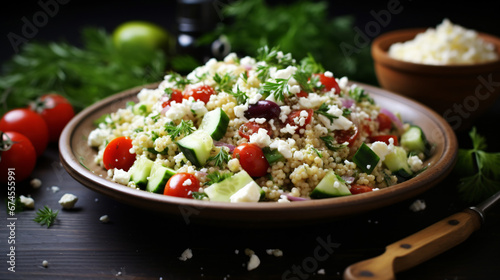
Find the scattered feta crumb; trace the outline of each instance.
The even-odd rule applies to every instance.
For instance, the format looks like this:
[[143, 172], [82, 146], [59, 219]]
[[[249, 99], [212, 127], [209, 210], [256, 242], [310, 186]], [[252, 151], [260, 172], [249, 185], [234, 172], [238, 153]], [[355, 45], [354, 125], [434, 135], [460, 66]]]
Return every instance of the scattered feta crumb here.
[[25, 195], [22, 195], [18, 198], [20, 198], [20, 202], [27, 208], [32, 209], [34, 208], [34, 204], [35, 202], [33, 198], [24, 196]]
[[239, 250], [237, 249], [235, 249], [235, 254], [239, 254]]
[[269, 255], [272, 255], [276, 257], [280, 257], [283, 256], [283, 252], [279, 249], [266, 249], [266, 253]]
[[420, 199], [415, 201], [410, 205], [409, 209], [414, 212], [416, 212], [420, 211], [425, 210], [426, 206], [425, 201]]
[[105, 215], [101, 216], [99, 220], [103, 223], [108, 223], [110, 220], [108, 216], [109, 215]]
[[192, 250], [190, 248], [186, 248], [188, 249], [184, 250], [180, 257], [178, 259], [182, 261], [185, 261], [192, 258], [193, 257]]
[[325, 270], [323, 269], [319, 269], [317, 272], [317, 274], [321, 275], [325, 275]]
[[40, 179], [36, 178], [35, 178], [31, 180], [30, 183], [30, 184], [32, 187], [37, 189], [40, 188], [42, 183]]
[[68, 193], [67, 193], [63, 195], [58, 202], [64, 209], [72, 209], [78, 200], [78, 197], [72, 194]]
[[53, 193], [55, 193], [59, 191], [61, 189], [57, 186], [51, 186], [51, 189]]
[[42, 261], [42, 266], [46, 268], [47, 268], [49, 263], [47, 260], [43, 260], [45, 261]]
[[247, 270], [250, 271], [257, 268], [260, 264], [260, 260], [258, 256], [254, 254], [252, 254], [251, 253], [250, 258], [247, 264]]

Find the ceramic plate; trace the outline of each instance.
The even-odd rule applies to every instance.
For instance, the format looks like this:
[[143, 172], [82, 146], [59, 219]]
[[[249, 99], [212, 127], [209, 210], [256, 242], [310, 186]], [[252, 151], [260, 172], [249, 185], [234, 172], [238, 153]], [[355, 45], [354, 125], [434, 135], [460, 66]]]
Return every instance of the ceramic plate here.
[[[87, 187], [121, 202], [141, 208], [170, 214], [187, 222], [218, 223], [241, 225], [281, 225], [303, 223], [313, 223], [331, 219], [341, 218], [390, 205], [415, 196], [429, 189], [445, 178], [454, 166], [457, 152], [457, 142], [454, 132], [444, 119], [426, 106], [404, 97], [373, 86], [357, 83], [370, 93], [376, 103], [395, 112], [400, 112], [404, 121], [419, 125], [425, 133], [429, 141], [436, 145], [433, 154], [425, 163], [431, 164], [427, 170], [411, 180], [377, 191], [350, 196], [317, 200], [300, 201], [288, 203], [230, 203], [210, 202], [166, 196], [129, 188], [106, 179], [106, 171], [93, 162], [97, 151], [87, 145], [87, 137], [94, 128], [93, 121], [103, 115], [124, 107], [128, 101], [138, 101], [136, 96], [142, 87], [134, 88], [107, 98], [87, 108], [76, 115], [63, 131], [59, 142], [61, 162], [72, 177]], [[156, 88], [158, 84], [152, 84], [143, 87]]]

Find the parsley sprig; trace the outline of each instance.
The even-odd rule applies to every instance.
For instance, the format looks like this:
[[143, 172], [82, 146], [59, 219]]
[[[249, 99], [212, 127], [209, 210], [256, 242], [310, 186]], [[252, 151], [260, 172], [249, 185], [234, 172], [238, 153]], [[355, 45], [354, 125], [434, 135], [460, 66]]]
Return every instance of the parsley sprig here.
[[57, 209], [57, 211], [53, 211], [52, 209], [45, 205], [44, 208], [40, 208], [37, 212], [34, 221], [40, 224], [41, 225], [46, 225], [48, 229], [53, 223], [54, 223], [59, 212]]
[[334, 119], [338, 119], [338, 117], [329, 113], [328, 114], [329, 107], [326, 103], [322, 103], [318, 109], [314, 111], [317, 114], [322, 115], [329, 119], [331, 124], [332, 122], [333, 124]]
[[274, 99], [278, 101], [283, 102], [285, 98], [285, 92], [288, 93], [288, 83], [289, 79], [285, 79], [278, 78], [275, 82], [269, 81], [265, 82], [260, 91], [263, 96], [268, 96], [273, 95]]
[[169, 82], [173, 82], [175, 88], [184, 89], [187, 85], [191, 84], [191, 81], [188, 79], [175, 72], [171, 72], [169, 77], [168, 80]]
[[216, 90], [220, 92], [223, 91], [228, 93], [232, 91], [232, 88], [235, 82], [235, 77], [226, 73], [222, 76], [217, 73], [213, 76], [213, 79], [216, 83]]
[[500, 190], [500, 169], [497, 167], [500, 166], [500, 153], [489, 153], [485, 151], [487, 147], [486, 139], [477, 133], [475, 126], [470, 132], [469, 135], [472, 141], [473, 147], [472, 149], [459, 149], [457, 162], [454, 171], [461, 176], [458, 188], [461, 195], [464, 200], [471, 203], [476, 203], [485, 199]]
[[231, 177], [233, 174], [229, 172], [227, 173], [220, 173], [219, 171], [215, 171], [211, 173], [210, 173], [206, 176], [207, 178], [207, 182], [205, 182], [205, 185], [212, 185], [212, 184], [220, 182], [227, 178]]
[[333, 151], [337, 151], [347, 146], [343, 144], [336, 144], [336, 142], [335, 138], [329, 135], [330, 136], [324, 136], [319, 138], [325, 143], [325, 145], [328, 149]]
[[355, 87], [355, 88], [350, 90], [348, 94], [352, 98], [357, 102], [355, 103], [360, 103], [364, 101], [366, 101], [370, 103], [371, 104], [375, 104], [373, 98], [370, 97], [369, 94], [366, 93], [363, 88], [359, 87]]
[[214, 162], [214, 166], [218, 166], [220, 168], [224, 168], [224, 164], [225, 166], [231, 158], [231, 157], [227, 151], [223, 148], [221, 148], [217, 155], [214, 156], [209, 158], [208, 161], [212, 161]]
[[177, 125], [176, 125], [172, 122], [166, 124], [165, 126], [165, 130], [172, 140], [182, 135], [186, 136], [192, 133], [195, 129], [192, 121], [187, 121], [181, 120], [181, 122]]
[[236, 91], [236, 92], [233, 91], [227, 92], [231, 95], [236, 98], [238, 104], [245, 104], [249, 97], [247, 96], [245, 92], [240, 90], [238, 85]]

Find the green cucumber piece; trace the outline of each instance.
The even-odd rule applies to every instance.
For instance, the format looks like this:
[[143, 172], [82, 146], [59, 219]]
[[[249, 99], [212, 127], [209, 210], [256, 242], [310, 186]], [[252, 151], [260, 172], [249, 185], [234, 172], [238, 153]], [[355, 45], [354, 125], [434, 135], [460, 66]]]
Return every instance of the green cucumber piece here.
[[413, 124], [406, 132], [402, 134], [400, 142], [403, 147], [407, 148], [410, 152], [415, 153], [424, 153], [425, 157], [429, 155], [429, 144], [424, 133], [420, 127]]
[[134, 182], [136, 186], [142, 189], [144, 189], [146, 186], [148, 182], [148, 178], [151, 172], [151, 168], [152, 168], [154, 162], [151, 160], [145, 157], [139, 157], [134, 163], [132, 167], [131, 166], [132, 173], [130, 177], [130, 180]]
[[388, 154], [386, 156], [383, 162], [388, 169], [395, 175], [398, 177], [398, 181], [403, 181], [409, 179], [413, 174], [408, 164], [407, 159], [407, 154], [405, 149], [399, 146], [395, 146], [393, 150]]
[[355, 154], [353, 158], [353, 162], [356, 163], [357, 167], [361, 169], [364, 173], [371, 174], [377, 165], [380, 159], [380, 157], [369, 147], [364, 143], [362, 143], [362, 144], [358, 150]]
[[[231, 196], [249, 184], [255, 182], [252, 178], [246, 171], [243, 170], [230, 177], [225, 179], [221, 182], [215, 183], [204, 189], [205, 194], [209, 197], [210, 201], [231, 202]], [[264, 194], [264, 190], [260, 189], [260, 198], [262, 198]]]
[[199, 129], [206, 131], [214, 140], [220, 140], [226, 133], [229, 122], [229, 118], [225, 112], [221, 108], [217, 108], [205, 114], [200, 125]]
[[213, 146], [213, 140], [207, 132], [203, 130], [196, 130], [191, 134], [186, 136], [177, 142], [177, 144], [181, 151], [188, 160], [193, 164], [198, 167], [203, 167], [206, 163], [210, 156], [210, 153]]
[[333, 171], [329, 171], [310, 194], [310, 197], [315, 199], [326, 198], [352, 195], [349, 189], [343, 180], [336, 175]]
[[165, 167], [160, 163], [155, 161], [152, 167], [148, 182], [146, 187], [146, 191], [147, 191], [155, 193], [163, 193], [164, 189], [165, 186], [169, 178], [175, 174], [177, 173], [173, 170], [169, 168]]
[[270, 165], [271, 164], [284, 159], [284, 156], [276, 149], [272, 149], [268, 147], [264, 147], [262, 150], [266, 159]]

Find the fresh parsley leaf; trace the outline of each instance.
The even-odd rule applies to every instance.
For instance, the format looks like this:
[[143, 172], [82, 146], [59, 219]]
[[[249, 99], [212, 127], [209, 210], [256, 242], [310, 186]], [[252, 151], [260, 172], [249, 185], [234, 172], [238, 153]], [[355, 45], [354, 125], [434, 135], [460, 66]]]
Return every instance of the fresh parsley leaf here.
[[181, 122], [177, 125], [171, 122], [172, 123], [167, 123], [165, 126], [165, 130], [172, 140], [176, 138], [182, 136], [180, 135], [186, 136], [192, 133], [195, 129], [192, 121], [187, 121], [181, 120]]
[[194, 199], [201, 200], [206, 197], [208, 198], [208, 195], [206, 193], [202, 192], [192, 192], [192, 196]]
[[191, 84], [191, 81], [188, 79], [175, 72], [171, 72], [170, 75], [170, 77], [168, 79], [169, 82], [173, 82], [175, 87], [180, 89], [184, 89], [186, 86], [187, 85]]
[[487, 147], [486, 140], [484, 137], [478, 134], [474, 126], [469, 135], [472, 141], [473, 149], [459, 149], [458, 159], [454, 169], [455, 174], [460, 176], [458, 188], [462, 198], [466, 201], [472, 203], [477, 203], [489, 197], [500, 190], [500, 169], [497, 168], [500, 166], [500, 153], [489, 153], [485, 151]]
[[355, 103], [360, 103], [364, 101], [366, 101], [370, 103], [371, 104], [375, 104], [373, 99], [365, 92], [363, 88], [359, 87], [355, 87], [355, 88], [350, 90], [348, 94], [352, 98], [357, 102]]
[[206, 176], [207, 178], [207, 182], [205, 182], [205, 185], [212, 185], [212, 184], [220, 182], [227, 178], [231, 177], [233, 174], [229, 172], [227, 173], [220, 173], [219, 171], [215, 171], [211, 173], [210, 173]]
[[323, 157], [322, 153], [317, 150], [316, 148], [312, 147], [310, 148], [317, 154], [319, 158], [322, 158]]
[[231, 157], [225, 148], [220, 148], [220, 150], [217, 155], [214, 156], [209, 158], [208, 161], [214, 161], [214, 166], [217, 166], [222, 169], [228, 162], [231, 158]]
[[288, 83], [289, 79], [284, 79], [278, 78], [275, 82], [269, 81], [265, 82], [261, 89], [261, 93], [265, 96], [273, 95], [274, 99], [277, 101], [283, 102], [285, 98], [284, 95], [286, 91], [288, 94]]
[[331, 136], [324, 136], [319, 138], [325, 143], [325, 145], [329, 150], [336, 151], [345, 147], [346, 145], [343, 144], [339, 145], [337, 144], [336, 146], [336, 140]]
[[225, 75], [221, 77], [217, 72], [213, 77], [213, 79], [216, 83], [216, 90], [220, 92], [221, 91], [228, 92], [228, 93], [232, 91], [232, 88], [235, 81], [235, 77], [228, 74], [229, 73], [223, 74]]
[[301, 60], [301, 64], [300, 67], [303, 72], [309, 73], [311, 74], [324, 73], [325, 71], [324, 67], [314, 59], [313, 55], [309, 52], [306, 57]]
[[318, 109], [314, 111], [317, 114], [322, 115], [329, 119], [331, 124], [332, 122], [333, 124], [334, 119], [338, 119], [338, 117], [329, 113], [328, 114], [329, 107], [326, 103], [322, 103]]
[[231, 91], [229, 92], [228, 93], [236, 98], [238, 104], [245, 104], [248, 99], [248, 97], [245, 92], [240, 90], [238, 85], [237, 88], [236, 92]]
[[310, 83], [311, 78], [311, 74], [302, 70], [297, 70], [293, 76], [294, 79], [298, 82], [302, 89], [303, 90], [309, 93], [312, 92], [314, 92], [314, 85]]
[[54, 212], [52, 209], [47, 206], [44, 206], [44, 208], [40, 208], [37, 212], [34, 221], [40, 224], [41, 225], [46, 225], [48, 229], [53, 223], [54, 223], [59, 212], [58, 210]]

